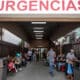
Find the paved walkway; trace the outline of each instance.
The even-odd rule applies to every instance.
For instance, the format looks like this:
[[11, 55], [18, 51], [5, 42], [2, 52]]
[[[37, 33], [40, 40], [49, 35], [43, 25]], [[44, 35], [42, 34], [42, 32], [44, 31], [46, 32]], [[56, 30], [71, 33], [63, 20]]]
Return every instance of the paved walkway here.
[[66, 80], [65, 77], [64, 73], [60, 72], [54, 71], [54, 77], [51, 77], [48, 72], [48, 67], [46, 66], [43, 65], [45, 64], [39, 63], [35, 64], [37, 63], [30, 63], [32, 64], [28, 64], [28, 66], [22, 70], [22, 71], [17, 73], [14, 75], [10, 77], [9, 76], [7, 80]]

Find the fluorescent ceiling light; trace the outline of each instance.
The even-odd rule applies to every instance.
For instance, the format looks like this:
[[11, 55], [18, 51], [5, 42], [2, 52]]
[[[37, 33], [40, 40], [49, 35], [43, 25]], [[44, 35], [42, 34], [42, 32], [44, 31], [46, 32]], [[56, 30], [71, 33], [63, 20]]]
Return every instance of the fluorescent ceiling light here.
[[35, 38], [38, 39], [44, 39], [42, 38]]
[[33, 24], [46, 24], [46, 22], [30, 22]]
[[36, 32], [35, 35], [42, 35], [44, 34], [40, 32]]
[[44, 37], [36, 37], [36, 39], [42, 39]]
[[41, 33], [45, 31], [39, 31], [35, 30], [32, 32], [39, 33], [37, 32]]
[[45, 28], [43, 27], [35, 27], [32, 29], [37, 30], [35, 29], [39, 30], [43, 30]]
[[35, 37], [38, 38], [44, 38], [42, 37]]
[[37, 37], [43, 37], [43, 35], [34, 35]]

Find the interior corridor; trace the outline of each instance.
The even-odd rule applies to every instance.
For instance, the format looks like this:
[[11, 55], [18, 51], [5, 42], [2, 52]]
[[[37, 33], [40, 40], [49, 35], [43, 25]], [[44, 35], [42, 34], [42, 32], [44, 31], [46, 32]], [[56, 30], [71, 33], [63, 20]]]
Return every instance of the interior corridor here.
[[11, 76], [9, 76], [7, 80], [66, 80], [65, 74], [62, 72], [57, 72], [55, 69], [54, 73], [54, 76], [53, 77], [49, 75], [51, 74], [47, 73], [49, 72], [48, 69], [47, 65], [46, 67], [44, 63], [40, 62], [38, 63], [30, 63], [32, 64], [29, 63], [26, 68], [23, 68], [23, 70]]
[[[23, 21], [25, 22], [0, 22], [0, 29], [1, 33], [0, 40], [0, 49], [1, 65], [2, 71], [1, 78], [0, 80], [35, 80], [67, 80], [66, 77], [67, 77], [65, 74], [67, 70], [66, 69], [66, 56], [69, 51], [70, 53], [70, 49], [74, 49], [76, 57], [80, 60], [80, 32], [80, 23], [78, 22], [41, 22], [45, 24], [40, 24], [40, 22], [31, 22]], [[44, 62], [41, 60], [45, 60], [48, 61], [47, 56], [49, 48], [51, 48], [55, 51], [56, 55], [55, 59], [56, 63], [55, 63], [57, 67], [54, 70], [54, 76], [52, 77], [49, 73], [49, 66], [46, 66]], [[79, 76], [80, 76], [80, 71], [79, 73], [80, 65], [79, 67], [80, 62], [76, 62], [76, 60], [74, 64], [77, 64], [79, 65], [77, 66], [74, 65], [74, 70], [75, 68], [76, 72], [73, 76], [74, 78], [77, 76], [77, 77], [77, 79], [75, 79], [73, 80], [78, 80], [78, 77]], [[65, 64], [61, 66], [60, 67], [59, 71], [57, 71], [59, 65], [56, 64], [60, 62]], [[33, 61], [41, 61], [37, 63], [36, 62], [28, 63], [26, 67], [24, 67], [28, 61], [32, 61], [33, 58]], [[61, 54], [65, 55], [60, 57], [62, 58], [60, 59], [58, 59]], [[22, 69], [20, 72], [19, 69], [22, 68]], [[17, 70], [19, 72], [16, 72], [16, 68]], [[78, 76], [75, 74], [77, 73], [78, 75]], [[11, 72], [11, 74], [8, 73]], [[63, 71], [65, 72], [62, 72]], [[8, 75], [10, 76], [7, 76]], [[6, 79], [3, 79], [4, 78]]]

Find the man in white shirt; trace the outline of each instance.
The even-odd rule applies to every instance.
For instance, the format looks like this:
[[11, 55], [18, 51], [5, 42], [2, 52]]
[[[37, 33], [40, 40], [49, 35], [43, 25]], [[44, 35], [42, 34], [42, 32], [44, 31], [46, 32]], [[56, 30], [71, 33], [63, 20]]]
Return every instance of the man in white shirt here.
[[30, 49], [28, 52], [28, 56], [32, 56], [32, 51]]
[[73, 64], [73, 62], [76, 58], [74, 54], [74, 50], [71, 49], [71, 52], [68, 53], [66, 57], [66, 62], [72, 64]]
[[51, 75], [53, 75], [54, 63], [56, 55], [54, 50], [51, 48], [50, 49], [47, 54], [47, 56], [49, 63], [49, 71]]
[[74, 50], [72, 48], [71, 51], [67, 54], [66, 58], [67, 68], [67, 72], [66, 70], [67, 74], [67, 77], [71, 79], [69, 80], [73, 80], [73, 75], [72, 77], [73, 73], [73, 64], [75, 60], [77, 60], [74, 54]]

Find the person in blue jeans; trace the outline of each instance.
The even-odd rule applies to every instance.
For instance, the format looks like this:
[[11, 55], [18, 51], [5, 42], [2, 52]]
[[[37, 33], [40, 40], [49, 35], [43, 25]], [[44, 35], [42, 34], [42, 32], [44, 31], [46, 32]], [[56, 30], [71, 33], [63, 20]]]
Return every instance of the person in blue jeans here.
[[54, 69], [54, 63], [56, 55], [54, 50], [52, 49], [54, 48], [50, 48], [50, 49], [47, 54], [47, 56], [49, 63], [49, 71], [51, 75], [53, 75]]
[[49, 72], [53, 77], [54, 65], [53, 61], [49, 61]]
[[65, 65], [65, 58], [64, 54], [59, 54], [57, 57], [57, 67], [60, 72], [61, 66], [63, 66]]

